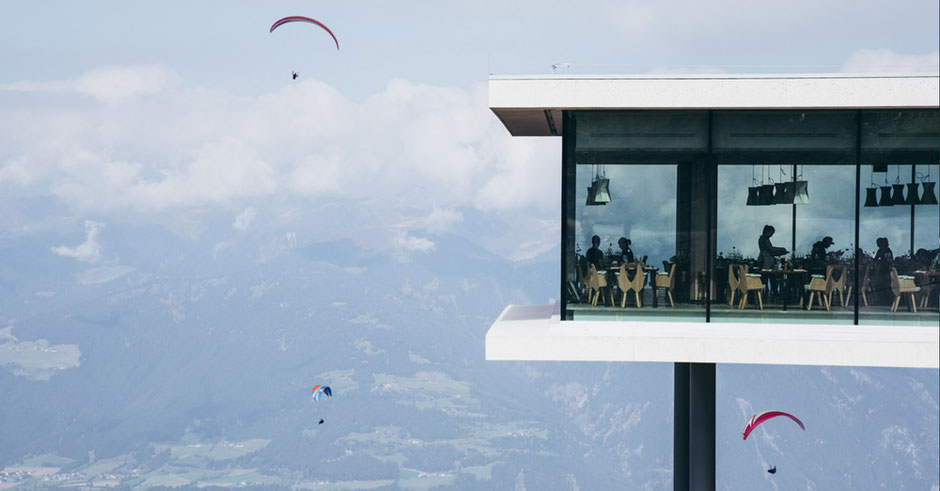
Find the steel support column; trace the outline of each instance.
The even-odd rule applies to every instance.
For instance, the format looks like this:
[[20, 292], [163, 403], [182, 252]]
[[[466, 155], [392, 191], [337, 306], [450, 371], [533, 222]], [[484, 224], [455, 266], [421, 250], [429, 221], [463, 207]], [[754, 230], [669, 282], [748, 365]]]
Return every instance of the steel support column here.
[[674, 363], [674, 490], [679, 491], [711, 491], [716, 489], [715, 455], [716, 387], [716, 365], [705, 363]]

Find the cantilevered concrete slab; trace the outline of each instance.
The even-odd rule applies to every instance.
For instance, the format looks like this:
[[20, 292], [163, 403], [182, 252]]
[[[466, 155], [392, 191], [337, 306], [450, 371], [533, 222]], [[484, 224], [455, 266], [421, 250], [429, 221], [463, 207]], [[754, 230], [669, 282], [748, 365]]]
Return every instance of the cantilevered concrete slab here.
[[807, 75], [669, 75], [591, 76], [492, 76], [489, 80], [489, 106], [513, 136], [556, 136], [562, 134], [562, 110], [699, 109], [866, 109], [889, 108], [937, 108], [940, 102], [940, 77], [933, 75], [882, 75], [811, 74]]
[[532, 306], [510, 305], [486, 333], [486, 360], [545, 361], [620, 361], [760, 364], [940, 368], [940, 326], [881, 326], [666, 322], [634, 322], [593, 320], [560, 322], [557, 304]]

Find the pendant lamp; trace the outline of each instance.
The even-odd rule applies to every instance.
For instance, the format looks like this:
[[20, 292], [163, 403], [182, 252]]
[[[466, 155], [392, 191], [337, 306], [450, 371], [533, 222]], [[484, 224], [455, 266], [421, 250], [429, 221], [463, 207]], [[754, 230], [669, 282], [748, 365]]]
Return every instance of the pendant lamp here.
[[877, 196], [877, 192], [878, 188], [874, 183], [873, 173], [875, 172], [874, 167], [870, 173], [870, 186], [866, 190], [866, 198], [864, 206], [867, 207], [879, 207]]
[[927, 175], [921, 179], [921, 184], [924, 190], [918, 204], [925, 205], [934, 205], [938, 204], [937, 196], [934, 189], [937, 182], [930, 182], [930, 166], [928, 165]]
[[920, 200], [918, 196], [918, 183], [907, 183], [908, 193], [907, 198], [904, 204], [911, 205], [916, 205], [920, 204]]
[[922, 182], [922, 184], [924, 191], [919, 204], [924, 205], [937, 205], [938, 203], [937, 196], [934, 189], [936, 182]]
[[764, 206], [773, 204], [773, 200], [774, 184], [764, 184], [759, 187], [759, 205]]
[[793, 196], [792, 192], [788, 193], [788, 188], [792, 189], [791, 183], [787, 182], [782, 183], [775, 183], [775, 189], [774, 200], [773, 204], [792, 204], [793, 200]]
[[879, 206], [876, 193], [877, 193], [877, 187], [870, 187], [866, 189], [866, 198], [864, 206], [867, 207], [875, 207]]
[[594, 190], [593, 186], [588, 186], [587, 189], [587, 197], [585, 205], [588, 206], [595, 206], [599, 204], [595, 202]]
[[891, 186], [880, 186], [881, 192], [880, 200], [879, 201], [878, 206], [893, 206], [893, 202], [891, 198]]
[[903, 205], [907, 202], [904, 197], [904, 184], [897, 183], [892, 185], [893, 190], [892, 195], [892, 203], [896, 205]]
[[594, 178], [591, 185], [587, 188], [587, 192], [586, 206], [600, 206], [605, 205], [610, 202], [609, 185], [609, 181], [606, 177], [602, 166], [592, 166], [594, 169]]
[[794, 183], [794, 198], [793, 203], [799, 205], [807, 204], [810, 202], [808, 192], [808, 182], [802, 179], [803, 175], [802, 166], [798, 178]]
[[747, 196], [746, 206], [755, 206], [759, 204], [758, 187], [748, 187], [748, 198]]
[[897, 165], [896, 168], [897, 172], [896, 183], [891, 185], [893, 189], [892, 196], [892, 203], [895, 205], [904, 205], [906, 200], [905, 200], [903, 192], [904, 190], [904, 184], [900, 184], [900, 165]]
[[609, 179], [605, 178], [599, 178], [594, 181], [593, 185], [595, 197], [595, 202], [599, 204], [605, 205], [611, 201], [611, 197], [609, 191]]

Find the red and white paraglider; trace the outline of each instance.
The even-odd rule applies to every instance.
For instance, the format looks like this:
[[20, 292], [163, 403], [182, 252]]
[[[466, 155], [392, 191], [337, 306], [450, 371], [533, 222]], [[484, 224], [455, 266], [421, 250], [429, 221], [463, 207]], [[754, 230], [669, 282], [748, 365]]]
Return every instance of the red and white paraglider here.
[[743, 440], [746, 440], [751, 432], [759, 425], [773, 418], [780, 416], [785, 416], [791, 419], [795, 422], [805, 431], [805, 426], [798, 418], [788, 413], [780, 411], [765, 411], [753, 415], [752, 417], [748, 419], [742, 431]]
[[[338, 40], [332, 31], [324, 24], [312, 18], [301, 16], [288, 16], [278, 20], [270, 27], [269, 32], [273, 33], [276, 29], [285, 24], [297, 22], [313, 24], [325, 30], [333, 39], [337, 50], [339, 50]], [[291, 76], [295, 80], [300, 76], [296, 71], [292, 71]]]
[[275, 29], [285, 24], [295, 22], [311, 23], [320, 27], [328, 33], [333, 39], [338, 51], [339, 47], [338, 40], [331, 30], [324, 24], [312, 18], [301, 16], [289, 16], [278, 20], [271, 26], [269, 32], [273, 33]]

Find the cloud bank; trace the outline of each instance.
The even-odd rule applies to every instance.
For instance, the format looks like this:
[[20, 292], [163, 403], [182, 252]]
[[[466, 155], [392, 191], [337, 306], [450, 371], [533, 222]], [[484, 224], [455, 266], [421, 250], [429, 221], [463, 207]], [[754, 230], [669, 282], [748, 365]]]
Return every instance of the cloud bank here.
[[1, 126], [0, 141], [7, 149], [0, 161], [0, 186], [44, 188], [76, 210], [106, 213], [131, 210], [149, 212], [220, 205], [231, 206], [247, 199], [286, 197], [328, 198], [352, 202], [379, 198], [425, 210], [469, 206], [484, 209], [549, 207], [556, 198], [539, 191], [550, 185], [552, 173], [540, 172], [559, 159], [552, 146], [510, 137], [487, 109], [483, 88], [473, 91], [415, 84], [402, 80], [391, 80], [384, 91], [359, 102], [349, 101], [333, 87], [314, 80], [301, 81], [257, 97], [241, 97], [223, 91], [178, 87], [179, 76], [165, 67], [136, 66], [92, 70], [73, 81], [9, 84], [0, 88], [0, 97], [9, 98], [31, 93], [56, 90], [93, 96], [99, 104], [15, 109]]

